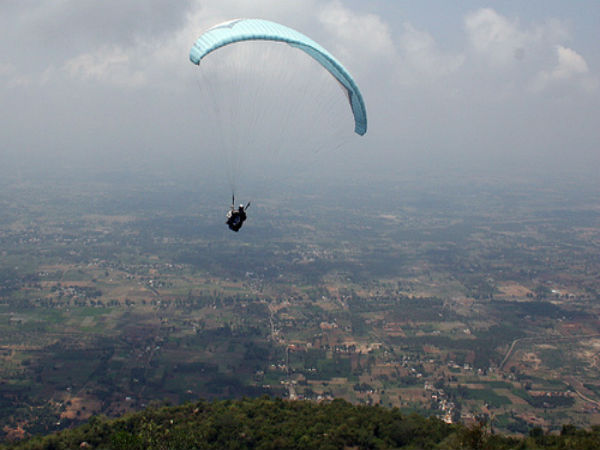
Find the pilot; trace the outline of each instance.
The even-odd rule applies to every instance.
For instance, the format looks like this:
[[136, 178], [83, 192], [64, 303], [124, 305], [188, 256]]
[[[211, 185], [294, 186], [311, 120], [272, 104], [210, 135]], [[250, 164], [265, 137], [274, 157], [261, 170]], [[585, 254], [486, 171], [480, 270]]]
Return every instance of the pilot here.
[[234, 209], [234, 205], [232, 203], [230, 211], [227, 214], [227, 219], [226, 223], [231, 230], [238, 232], [241, 228], [243, 224], [247, 217], [245, 210], [249, 207], [250, 203], [247, 204], [245, 208], [243, 204], [240, 204], [237, 210]]

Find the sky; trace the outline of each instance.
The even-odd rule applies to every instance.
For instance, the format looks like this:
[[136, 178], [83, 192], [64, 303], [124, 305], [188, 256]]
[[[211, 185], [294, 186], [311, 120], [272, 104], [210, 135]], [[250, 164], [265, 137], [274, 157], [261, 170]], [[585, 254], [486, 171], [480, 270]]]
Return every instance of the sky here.
[[212, 173], [221, 155], [203, 138], [215, 131], [205, 119], [212, 109], [199, 101], [197, 70], [187, 59], [192, 44], [208, 27], [235, 17], [257, 17], [280, 22], [311, 37], [337, 56], [353, 75], [364, 96], [370, 125], [366, 136], [350, 139], [336, 155], [337, 163], [374, 177], [425, 168], [473, 170], [574, 169], [600, 174], [600, 4], [596, 0], [572, 2], [550, 0], [494, 1], [306, 0], [221, 0], [217, 1], [121, 0], [3, 0], [0, 4], [0, 131], [0, 163], [7, 169], [16, 165], [85, 164], [111, 167], [143, 165], [194, 167], [200, 175]]

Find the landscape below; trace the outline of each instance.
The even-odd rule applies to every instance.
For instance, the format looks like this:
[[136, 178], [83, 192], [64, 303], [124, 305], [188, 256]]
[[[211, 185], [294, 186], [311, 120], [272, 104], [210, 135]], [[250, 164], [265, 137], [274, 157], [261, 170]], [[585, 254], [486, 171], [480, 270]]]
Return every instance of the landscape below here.
[[[311, 188], [290, 185], [288, 190], [268, 190], [252, 202], [248, 220], [240, 234], [230, 233], [223, 224], [228, 198], [207, 187], [190, 188], [189, 180], [149, 179], [147, 172], [123, 176], [98, 172], [68, 178], [6, 176], [0, 179], [0, 402], [1, 440], [11, 440], [44, 434], [92, 421], [72, 432], [86, 442], [89, 430], [104, 426], [119, 431], [124, 423], [184, 415], [191, 408], [281, 408], [287, 411], [327, 410], [336, 406], [353, 414], [384, 414], [444, 430], [437, 445], [478, 429], [519, 436], [576, 433], [569, 426], [589, 428], [600, 423], [600, 259], [600, 214], [598, 185], [555, 178], [495, 180], [487, 177], [407, 177], [399, 181], [381, 181], [375, 189], [368, 181], [354, 180], [352, 189], [342, 182]], [[144, 409], [165, 401], [176, 405], [191, 402], [173, 410]], [[260, 400], [210, 404], [213, 399], [238, 399], [246, 397]], [[142, 410], [146, 412], [111, 422], [96, 416], [118, 417]], [[261, 397], [265, 395], [299, 401], [281, 403]], [[360, 409], [357, 405], [379, 405], [374, 409]], [[413, 412], [439, 419], [415, 418]]]

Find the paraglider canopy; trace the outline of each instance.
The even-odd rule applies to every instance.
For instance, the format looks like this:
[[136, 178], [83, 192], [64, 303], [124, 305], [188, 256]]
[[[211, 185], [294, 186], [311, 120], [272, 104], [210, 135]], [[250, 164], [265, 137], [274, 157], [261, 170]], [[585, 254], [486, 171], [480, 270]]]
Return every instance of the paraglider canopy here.
[[258, 19], [236, 19], [219, 24], [211, 28], [200, 36], [193, 46], [190, 52], [190, 59], [192, 63], [199, 65], [202, 58], [220, 47], [237, 42], [252, 40], [263, 40], [284, 42], [303, 51], [314, 59], [330, 73], [346, 91], [355, 122], [354, 132], [363, 136], [367, 130], [367, 121], [365, 105], [360, 90], [351, 75], [337, 59], [320, 45], [298, 31], [274, 22]]

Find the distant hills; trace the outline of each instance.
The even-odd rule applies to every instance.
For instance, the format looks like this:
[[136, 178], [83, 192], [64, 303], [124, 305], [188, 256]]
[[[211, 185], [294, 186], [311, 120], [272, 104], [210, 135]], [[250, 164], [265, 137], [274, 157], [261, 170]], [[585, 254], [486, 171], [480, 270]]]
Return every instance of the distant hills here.
[[117, 450], [188, 449], [381, 449], [417, 448], [422, 449], [513, 449], [597, 449], [600, 442], [600, 425], [586, 431], [570, 425], [564, 425], [560, 434], [548, 435], [539, 428], [532, 429], [527, 437], [511, 437], [492, 433], [488, 424], [479, 423], [469, 426], [461, 424], [448, 424], [434, 417], [426, 418], [416, 414], [406, 415], [395, 409], [351, 404], [343, 400], [320, 403], [305, 401], [287, 401], [267, 396], [254, 399], [203, 401], [176, 406], [156, 407], [115, 419], [98, 416], [92, 417], [89, 422], [76, 428], [18, 442], [5, 443], [0, 449], [113, 449]]

